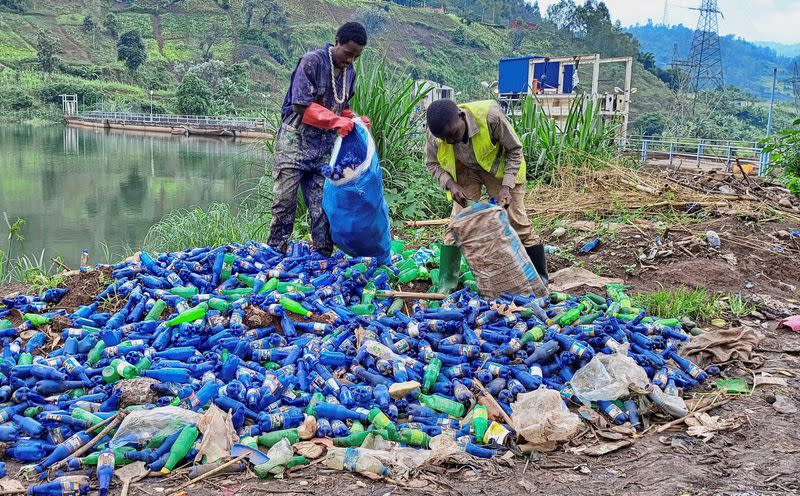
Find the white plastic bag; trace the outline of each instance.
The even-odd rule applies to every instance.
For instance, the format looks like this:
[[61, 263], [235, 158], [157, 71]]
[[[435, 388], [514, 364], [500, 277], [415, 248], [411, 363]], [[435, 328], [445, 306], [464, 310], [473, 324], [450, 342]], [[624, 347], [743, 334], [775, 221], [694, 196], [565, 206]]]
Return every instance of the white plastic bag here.
[[187, 409], [171, 406], [167, 406], [146, 410], [136, 410], [128, 414], [117, 430], [109, 445], [111, 449], [129, 445], [136, 445], [141, 446], [151, 439], [157, 432], [168, 435], [187, 425], [196, 424], [203, 415]]
[[518, 435], [530, 444], [535, 445], [542, 445], [569, 440], [580, 431], [582, 423], [579, 416], [569, 411], [558, 391], [543, 388], [518, 395], [517, 400], [511, 405], [512, 411], [511, 419], [518, 430]]
[[638, 388], [645, 389], [649, 384], [649, 380], [645, 370], [633, 359], [627, 355], [627, 348], [615, 354], [597, 354], [588, 364], [576, 371], [571, 381], [574, 390], [579, 399], [585, 403], [601, 400], [611, 401], [627, 395], [629, 391], [628, 385], [633, 384]]

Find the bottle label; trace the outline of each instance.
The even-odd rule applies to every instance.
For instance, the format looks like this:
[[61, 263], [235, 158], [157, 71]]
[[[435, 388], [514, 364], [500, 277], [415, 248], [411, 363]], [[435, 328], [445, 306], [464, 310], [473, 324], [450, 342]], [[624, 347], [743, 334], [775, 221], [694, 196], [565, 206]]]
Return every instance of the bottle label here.
[[269, 417], [272, 429], [279, 429], [283, 427], [284, 421], [284, 416], [282, 412], [273, 413], [268, 415]]
[[[263, 383], [263, 386], [267, 388], [271, 394], [275, 394], [281, 386], [279, 379], [273, 374], [267, 374]], [[270, 350], [265, 350], [268, 351]]]
[[118, 346], [111, 346], [105, 348], [104, 353], [107, 357], [114, 357], [118, 356]]
[[348, 471], [355, 472], [358, 459], [359, 453], [358, 449], [354, 448], [347, 448], [345, 452], [343, 463], [343, 467]]
[[494, 441], [502, 445], [510, 432], [509, 430], [505, 428], [502, 424], [493, 421], [488, 427], [484, 436], [484, 441], [487, 443]]
[[82, 441], [78, 435], [69, 438], [63, 443], [67, 449], [68, 453], [72, 453], [78, 449], [82, 445]]

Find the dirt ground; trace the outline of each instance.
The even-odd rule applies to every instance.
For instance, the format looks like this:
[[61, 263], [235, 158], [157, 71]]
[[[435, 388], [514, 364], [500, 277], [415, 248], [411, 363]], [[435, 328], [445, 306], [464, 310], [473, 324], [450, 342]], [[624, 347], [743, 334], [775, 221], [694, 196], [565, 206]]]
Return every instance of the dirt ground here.
[[[799, 244], [786, 234], [800, 227], [789, 218], [778, 216], [772, 218], [742, 210], [705, 210], [669, 225], [655, 218], [637, 218], [624, 223], [604, 225], [602, 220], [565, 222], [565, 233], [559, 237], [543, 232], [546, 242], [559, 250], [549, 257], [551, 271], [577, 264], [604, 276], [623, 278], [632, 293], [683, 286], [704, 288], [713, 293], [740, 293], [756, 306], [757, 313], [738, 320], [730, 315], [725, 316], [731, 326], [743, 324], [760, 329], [766, 337], [749, 361], [723, 364], [722, 378], [744, 378], [752, 386], [754, 376], [763, 374], [786, 380], [786, 385], [758, 385], [750, 395], [730, 397], [728, 402], [706, 413], [741, 425], [704, 440], [688, 435], [685, 423], [657, 433], [661, 421], [630, 440], [631, 445], [599, 457], [569, 451], [577, 446], [596, 445], [607, 435], [589, 428], [575, 441], [554, 451], [484, 465], [480, 468], [447, 466], [432, 472], [424, 472], [408, 482], [372, 480], [348, 473], [328, 470], [318, 464], [293, 470], [283, 480], [260, 480], [250, 473], [218, 475], [186, 490], [190, 495], [343, 494], [374, 496], [393, 494], [437, 494], [460, 495], [576, 494], [587, 495], [637, 494], [748, 495], [789, 494], [800, 493], [800, 438], [797, 434], [799, 413], [780, 413], [771, 404], [779, 394], [796, 407], [800, 407], [800, 333], [776, 328], [778, 319], [800, 311]], [[86, 303], [109, 282], [105, 277], [83, 274], [66, 281], [77, 290], [66, 297], [64, 304], [74, 306]], [[168, 478], [151, 478], [133, 485], [130, 494], [170, 494], [188, 479], [180, 469]], [[721, 249], [713, 251], [705, 241], [705, 231], [714, 229], [721, 237]], [[577, 249], [596, 235], [603, 239], [600, 247], [582, 256]], [[698, 391], [688, 392], [687, 397], [709, 397], [714, 389], [709, 384]], [[0, 289], [0, 295], [21, 288], [8, 286]], [[119, 495], [120, 485], [113, 486], [111, 494]], [[248, 314], [248, 319], [260, 319], [266, 316]]]

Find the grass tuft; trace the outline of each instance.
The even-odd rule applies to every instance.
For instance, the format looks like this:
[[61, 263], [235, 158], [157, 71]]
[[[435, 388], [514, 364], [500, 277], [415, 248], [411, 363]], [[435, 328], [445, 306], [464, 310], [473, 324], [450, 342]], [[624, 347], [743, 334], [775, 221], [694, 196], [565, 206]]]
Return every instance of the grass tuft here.
[[706, 322], [720, 315], [720, 307], [716, 304], [717, 298], [709, 293], [704, 289], [690, 289], [683, 286], [675, 289], [657, 291], [649, 293], [640, 293], [632, 296], [636, 305], [646, 308], [649, 314], [662, 318], [678, 318], [687, 317], [696, 322], [701, 323]]

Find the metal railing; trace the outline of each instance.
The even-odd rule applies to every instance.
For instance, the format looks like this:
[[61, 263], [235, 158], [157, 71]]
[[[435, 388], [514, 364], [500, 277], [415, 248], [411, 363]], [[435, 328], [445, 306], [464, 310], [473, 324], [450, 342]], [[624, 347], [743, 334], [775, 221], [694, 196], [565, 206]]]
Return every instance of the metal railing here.
[[267, 130], [267, 120], [263, 118], [254, 118], [219, 116], [178, 115], [164, 114], [142, 114], [115, 112], [90, 111], [77, 114], [81, 118], [93, 120], [107, 120], [117, 122], [151, 124], [217, 127], [228, 129], [260, 129]]
[[693, 163], [698, 169], [701, 165], [718, 164], [724, 167], [726, 171], [731, 171], [737, 159], [740, 163], [757, 165], [759, 175], [763, 175], [769, 163], [770, 157], [756, 141], [720, 140], [715, 140], [695, 138], [680, 138], [630, 136], [622, 138], [617, 138], [617, 144], [623, 152], [638, 152], [640, 161], [645, 162], [649, 160], [666, 160], [671, 167], [677, 160], [682, 164], [688, 162]]

